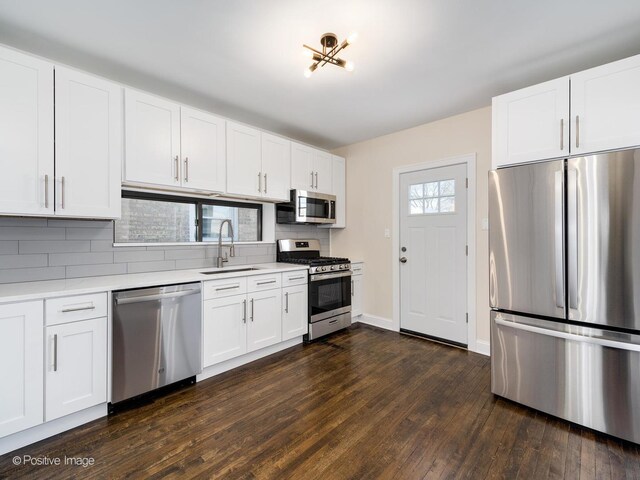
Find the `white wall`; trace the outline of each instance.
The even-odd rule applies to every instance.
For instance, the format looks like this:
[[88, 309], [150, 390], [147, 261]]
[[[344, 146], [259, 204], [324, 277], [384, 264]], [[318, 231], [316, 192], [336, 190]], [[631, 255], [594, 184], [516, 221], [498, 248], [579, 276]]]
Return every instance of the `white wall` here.
[[392, 319], [392, 260], [398, 253], [392, 251], [392, 239], [384, 237], [385, 229], [392, 230], [392, 171], [396, 167], [437, 160], [449, 157], [473, 153], [477, 155], [476, 173], [477, 183], [475, 204], [477, 217], [476, 232], [477, 249], [476, 282], [477, 339], [486, 345], [489, 340], [488, 262], [488, 232], [481, 229], [482, 219], [488, 217], [488, 173], [491, 163], [491, 106], [341, 148], [334, 152], [346, 158], [347, 182], [347, 229], [331, 231], [331, 250], [333, 255], [341, 255], [366, 262], [363, 301], [364, 313], [388, 319]]

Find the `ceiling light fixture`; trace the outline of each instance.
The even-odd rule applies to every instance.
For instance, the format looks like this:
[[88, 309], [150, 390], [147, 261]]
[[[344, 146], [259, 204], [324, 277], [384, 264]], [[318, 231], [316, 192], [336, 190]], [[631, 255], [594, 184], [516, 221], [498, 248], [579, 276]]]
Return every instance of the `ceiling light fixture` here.
[[322, 67], [329, 63], [340, 67], [350, 72], [354, 71], [354, 66], [353, 62], [344, 60], [338, 57], [338, 53], [356, 41], [357, 37], [356, 33], [352, 34], [339, 45], [337, 35], [331, 33], [325, 33], [320, 40], [322, 47], [322, 51], [317, 50], [305, 44], [303, 45], [305, 55], [314, 61], [304, 72], [304, 77], [309, 78], [318, 67]]

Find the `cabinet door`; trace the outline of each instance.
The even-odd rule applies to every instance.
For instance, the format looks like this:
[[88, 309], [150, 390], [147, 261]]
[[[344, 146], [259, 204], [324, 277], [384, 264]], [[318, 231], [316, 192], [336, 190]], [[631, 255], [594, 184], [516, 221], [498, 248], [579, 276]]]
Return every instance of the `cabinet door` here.
[[297, 286], [289, 287], [283, 290], [284, 299], [283, 300], [282, 329], [282, 342], [308, 333], [308, 288], [306, 284]]
[[314, 178], [315, 184], [315, 191], [327, 194], [333, 194], [332, 177], [332, 155], [326, 152], [318, 150], [314, 150], [313, 155]]
[[45, 420], [48, 421], [106, 402], [107, 380], [107, 317], [92, 319], [47, 327], [46, 350], [46, 393]]
[[352, 277], [352, 317], [360, 316], [363, 312], [362, 307], [362, 285], [363, 275], [357, 275]]
[[640, 54], [633, 57], [582, 72], [571, 76], [572, 154], [578, 154], [623, 148], [640, 145]]
[[2, 390], [0, 397], [0, 437], [8, 435], [34, 426], [43, 422], [43, 305], [42, 301], [29, 302], [5, 305], [0, 305], [0, 369], [0, 383]]
[[183, 177], [181, 186], [200, 190], [220, 192], [224, 192], [226, 179], [226, 154], [225, 120], [207, 113], [181, 106], [181, 145]]
[[275, 200], [288, 201], [290, 197], [290, 189], [291, 141], [270, 134], [262, 133], [262, 163], [263, 185], [263, 197]]
[[118, 85], [83, 73], [60, 67], [55, 68], [55, 104], [56, 200], [56, 215], [89, 217], [94, 218], [120, 218], [123, 120], [122, 103], [122, 88]]
[[258, 130], [231, 122], [227, 122], [227, 192], [231, 194], [244, 195], [256, 197], [262, 196], [261, 147], [261, 134]]
[[322, 228], [346, 228], [346, 163], [345, 159], [334, 155], [332, 158], [332, 187], [334, 191], [330, 192], [336, 196], [336, 213], [335, 211], [336, 221], [334, 224], [320, 225], [317, 227]]
[[564, 77], [493, 98], [493, 167], [566, 156], [569, 152], [569, 77]]
[[177, 186], [181, 185], [180, 156], [180, 109], [179, 105], [151, 95], [125, 88], [125, 181], [130, 182], [136, 182], [156, 185]]
[[315, 190], [315, 182], [313, 164], [313, 149], [304, 145], [292, 142], [291, 145], [291, 188], [302, 190]]
[[249, 317], [247, 335], [247, 351], [251, 352], [280, 342], [282, 337], [282, 312], [281, 308], [282, 300], [282, 289], [267, 290], [269, 291], [251, 293], [249, 297]]
[[247, 295], [234, 296], [205, 301], [203, 313], [203, 366], [206, 367], [238, 356], [247, 352]]
[[46, 215], [54, 212], [53, 190], [54, 180], [54, 144], [53, 65], [8, 49], [0, 47], [0, 165], [2, 174], [0, 176], [0, 214]]

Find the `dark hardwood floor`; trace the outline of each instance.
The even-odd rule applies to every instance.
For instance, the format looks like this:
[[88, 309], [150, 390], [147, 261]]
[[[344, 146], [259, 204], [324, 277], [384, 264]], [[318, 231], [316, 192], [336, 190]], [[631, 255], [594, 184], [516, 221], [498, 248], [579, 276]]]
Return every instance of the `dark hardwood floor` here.
[[[355, 326], [322, 342], [294, 348], [163, 397], [153, 403], [100, 420], [4, 456], [0, 458], [0, 478], [197, 478], [332, 479], [513, 478], [532, 479], [555, 478], [615, 478], [640, 479], [640, 447], [590, 431], [491, 395], [489, 358], [444, 345], [365, 326]], [[94, 457], [94, 466], [14, 466], [11, 459], [15, 456]]]

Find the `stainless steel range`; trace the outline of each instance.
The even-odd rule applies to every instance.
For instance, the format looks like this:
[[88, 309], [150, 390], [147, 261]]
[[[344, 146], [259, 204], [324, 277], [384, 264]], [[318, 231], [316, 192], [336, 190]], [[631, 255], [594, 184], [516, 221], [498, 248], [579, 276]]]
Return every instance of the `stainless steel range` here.
[[347, 327], [351, 324], [351, 298], [352, 286], [351, 277], [352, 273], [350, 260], [346, 258], [324, 257], [320, 255], [320, 241], [313, 239], [306, 240], [290, 239], [277, 241], [277, 258], [278, 262], [301, 264], [309, 266], [309, 286], [308, 290], [309, 320], [309, 332], [305, 340], [310, 341]]

